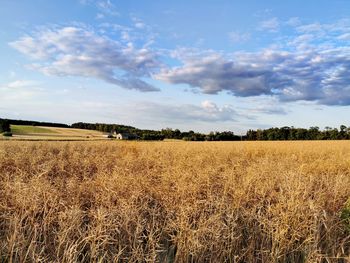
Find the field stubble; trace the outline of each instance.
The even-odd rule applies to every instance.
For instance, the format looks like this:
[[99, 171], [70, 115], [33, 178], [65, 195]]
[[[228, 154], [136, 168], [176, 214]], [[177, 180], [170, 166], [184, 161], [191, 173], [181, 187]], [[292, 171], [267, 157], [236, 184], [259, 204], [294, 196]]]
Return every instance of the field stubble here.
[[339, 215], [350, 195], [350, 141], [328, 142], [254, 142], [213, 143], [165, 142], [24, 142], [6, 141], [0, 144], [0, 261], [13, 262], [246, 262], [348, 262], [350, 245], [348, 227]]

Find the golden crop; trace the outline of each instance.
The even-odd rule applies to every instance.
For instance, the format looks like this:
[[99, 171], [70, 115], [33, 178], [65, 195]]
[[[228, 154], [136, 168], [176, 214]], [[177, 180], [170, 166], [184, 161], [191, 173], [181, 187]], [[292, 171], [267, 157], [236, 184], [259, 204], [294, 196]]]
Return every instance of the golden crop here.
[[350, 195], [350, 141], [294, 142], [206, 142], [200, 143], [176, 142], [0, 142], [0, 262], [347, 262], [349, 258], [350, 239], [348, 222], [341, 214]]

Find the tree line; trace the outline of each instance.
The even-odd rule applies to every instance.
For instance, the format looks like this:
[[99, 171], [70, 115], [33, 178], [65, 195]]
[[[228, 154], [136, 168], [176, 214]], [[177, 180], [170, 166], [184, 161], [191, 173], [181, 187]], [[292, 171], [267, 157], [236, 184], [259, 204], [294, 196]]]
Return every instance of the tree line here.
[[6, 119], [4, 119], [0, 118], [0, 122], [4, 122], [5, 121], [13, 125], [20, 125], [35, 126], [39, 126], [54, 127], [69, 128], [70, 126], [66, 124], [49, 122], [32, 121], [26, 120]]
[[50, 127], [73, 128], [95, 130], [107, 133], [115, 132], [118, 133], [129, 133], [142, 140], [154, 140], [175, 139], [179, 139], [187, 141], [232, 141], [247, 140], [251, 141], [260, 140], [343, 140], [350, 139], [350, 127], [343, 125], [338, 128], [325, 127], [323, 130], [316, 126], [308, 128], [298, 128], [285, 126], [280, 128], [274, 128], [251, 130], [253, 129], [248, 130], [246, 135], [238, 136], [231, 131], [217, 132], [211, 132], [207, 134], [191, 131], [181, 131], [178, 129], [173, 129], [169, 128], [158, 130], [139, 129], [132, 126], [117, 124], [93, 123], [78, 122], [70, 125], [59, 123], [22, 120], [4, 119], [0, 118], [0, 133], [11, 132], [10, 125], [21, 125], [44, 126]]
[[97, 124], [79, 122], [79, 123], [72, 124], [72, 128], [89, 129], [105, 132], [110, 132], [115, 131], [118, 133], [129, 133], [137, 135], [137, 137], [143, 140], [179, 139], [187, 141], [229, 141], [252, 140], [250, 141], [259, 140], [341, 140], [350, 139], [350, 128], [343, 125], [338, 128], [327, 127], [323, 130], [316, 126], [308, 128], [298, 128], [285, 126], [280, 128], [274, 128], [251, 130], [253, 129], [248, 130], [246, 134], [240, 136], [235, 134], [231, 131], [217, 132], [211, 132], [207, 134], [191, 131], [181, 131], [177, 129], [166, 128], [159, 131], [155, 130], [144, 130], [129, 126], [113, 124], [109, 124], [95, 123]]
[[161, 132], [164, 136], [165, 138], [170, 139], [180, 139], [188, 141], [235, 141], [242, 140], [241, 136], [236, 136], [233, 132], [229, 131], [219, 132], [211, 132], [208, 134], [206, 134], [195, 132], [191, 130], [187, 132], [182, 132], [178, 129], [174, 130], [170, 128], [165, 128], [167, 129], [162, 129]]
[[254, 141], [255, 140], [343, 140], [350, 139], [350, 127], [346, 127], [345, 125], [341, 125], [339, 128], [335, 128], [327, 127], [323, 130], [316, 126], [312, 127], [308, 129], [302, 128], [297, 128], [285, 126], [286, 127], [252, 130], [248, 130], [245, 139]]
[[187, 141], [235, 141], [243, 139], [230, 131], [220, 132], [212, 132], [208, 134], [205, 134], [192, 131], [193, 130], [183, 132], [178, 129], [174, 130], [170, 128], [163, 129], [159, 131], [155, 130], [140, 129], [130, 126], [114, 124], [94, 123], [96, 124], [90, 123], [79, 122], [71, 125], [72, 128], [95, 130], [106, 132], [128, 133], [136, 135], [135, 137], [139, 138], [142, 140], [154, 140], [175, 139], [179, 139]]
[[133, 137], [143, 140], [164, 140], [165, 138], [161, 132], [160, 131], [152, 130], [146, 130], [140, 129], [130, 126], [123, 125], [117, 124], [93, 123], [90, 123], [78, 122], [79, 123], [74, 123], [70, 126], [73, 128], [95, 130], [103, 132], [112, 133], [110, 132], [123, 133], [128, 133], [136, 136]]

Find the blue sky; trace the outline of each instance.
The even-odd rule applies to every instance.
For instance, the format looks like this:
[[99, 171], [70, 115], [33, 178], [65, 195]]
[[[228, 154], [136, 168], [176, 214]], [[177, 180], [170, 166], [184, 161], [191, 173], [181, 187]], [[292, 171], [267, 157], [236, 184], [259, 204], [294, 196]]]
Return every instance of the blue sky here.
[[142, 128], [159, 129], [167, 127], [205, 132], [231, 130], [238, 134], [243, 133], [250, 128], [293, 126], [297, 127], [350, 125], [348, 117], [350, 112], [350, 2], [345, 0], [278, 1], [274, 0], [218, 1], [171, 1], [151, 0], [147, 1], [83, 0], [46, 1], [42, 0], [0, 0], [0, 117], [72, 123], [78, 121], [116, 123], [131, 125]]

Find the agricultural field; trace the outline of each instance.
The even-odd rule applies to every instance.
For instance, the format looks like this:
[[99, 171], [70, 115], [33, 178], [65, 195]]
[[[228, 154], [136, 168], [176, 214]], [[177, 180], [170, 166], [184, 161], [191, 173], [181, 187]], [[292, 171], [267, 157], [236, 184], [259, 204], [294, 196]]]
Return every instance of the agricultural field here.
[[350, 262], [350, 141], [230, 142], [117, 142], [113, 141], [89, 142], [50, 142], [0, 141], [0, 262]]
[[91, 130], [68, 128], [49, 127], [18, 125], [11, 125], [11, 130], [14, 136], [10, 138], [5, 138], [0, 135], [0, 139], [13, 140], [41, 140], [50, 141], [50, 140], [54, 141], [61, 140], [65, 141], [88, 140], [107, 140], [103, 136], [102, 132]]

